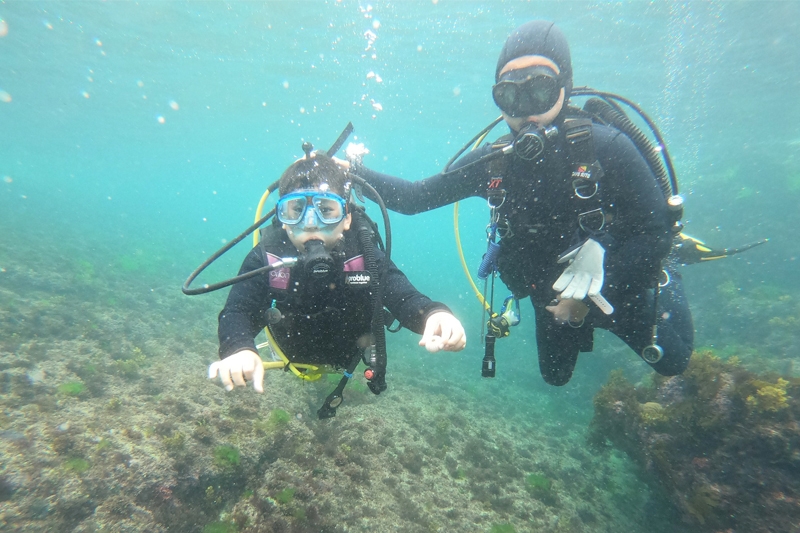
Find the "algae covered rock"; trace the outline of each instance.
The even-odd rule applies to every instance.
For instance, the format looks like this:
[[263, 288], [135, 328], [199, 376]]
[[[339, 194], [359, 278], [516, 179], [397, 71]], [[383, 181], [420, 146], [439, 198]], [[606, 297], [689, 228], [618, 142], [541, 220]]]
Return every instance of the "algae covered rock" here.
[[681, 512], [685, 521], [694, 525], [699, 531], [793, 532], [800, 521], [800, 420], [800, 379], [758, 374], [742, 369], [735, 357], [725, 361], [707, 350], [695, 353], [687, 371], [681, 376], [655, 378], [653, 387], [636, 387], [617, 372], [595, 397], [595, 414], [591, 424], [590, 441], [598, 446], [611, 445], [627, 453], [645, 473], [649, 482], [664, 493]]

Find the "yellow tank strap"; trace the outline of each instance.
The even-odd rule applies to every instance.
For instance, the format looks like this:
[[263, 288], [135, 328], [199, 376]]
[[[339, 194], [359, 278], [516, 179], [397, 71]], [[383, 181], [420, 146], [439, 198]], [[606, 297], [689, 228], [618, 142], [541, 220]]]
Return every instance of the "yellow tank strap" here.
[[458, 213], [459, 211], [459, 202], [454, 203], [454, 230], [457, 249], [462, 267], [467, 278], [476, 296], [486, 310], [489, 310], [489, 305], [481, 292], [475, 283], [472, 277], [466, 262], [461, 244]]
[[[299, 363], [293, 363], [288, 359], [275, 340], [269, 329], [265, 326], [264, 331], [268, 341], [269, 348], [282, 360], [278, 361], [267, 361], [262, 363], [265, 370], [289, 368], [292, 373], [303, 380], [310, 381], [315, 381], [321, 378], [323, 374], [329, 373], [329, 369], [323, 366]], [[262, 216], [264, 206], [270, 194], [269, 188], [267, 189], [262, 196], [258, 204], [255, 216], [254, 222], [259, 220]], [[260, 239], [260, 231], [255, 231], [253, 235], [253, 247], [258, 246]], [[259, 345], [260, 348], [265, 345]]]
[[[475, 283], [472, 277], [464, 256], [460, 237], [459, 222], [458, 213], [459, 215], [459, 202], [455, 202], [454, 207], [454, 229], [456, 245], [462, 268], [476, 296], [486, 310], [488, 311], [490, 308], [489, 304]], [[475, 141], [471, 149], [474, 150], [479, 147], [491, 130], [487, 131]]]

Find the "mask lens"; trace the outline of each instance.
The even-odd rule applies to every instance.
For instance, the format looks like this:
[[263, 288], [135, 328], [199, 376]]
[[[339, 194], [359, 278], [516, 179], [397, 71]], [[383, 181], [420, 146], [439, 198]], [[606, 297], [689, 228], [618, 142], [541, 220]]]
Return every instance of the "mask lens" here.
[[300, 194], [290, 194], [280, 199], [276, 205], [277, 216], [280, 222], [291, 225], [299, 223], [303, 217], [307, 204], [307, 196]]
[[545, 66], [535, 66], [522, 69], [512, 70], [502, 75], [501, 80], [493, 88], [493, 98], [498, 107], [511, 117], [524, 117], [541, 114], [552, 108], [558, 100], [562, 86], [561, 79], [553, 70]]
[[339, 223], [344, 217], [344, 212], [345, 208], [343, 199], [335, 195], [329, 194], [324, 195], [318, 195], [313, 197], [313, 202], [314, 208], [320, 220], [327, 225]]

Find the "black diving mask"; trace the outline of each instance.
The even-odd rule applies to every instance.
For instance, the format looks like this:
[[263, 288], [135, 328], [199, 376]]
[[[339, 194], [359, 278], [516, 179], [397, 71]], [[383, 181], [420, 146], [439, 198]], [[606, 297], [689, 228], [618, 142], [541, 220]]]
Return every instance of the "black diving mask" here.
[[497, 106], [505, 113], [511, 117], [517, 118], [543, 114], [554, 106], [559, 99], [561, 90], [564, 86], [563, 78], [550, 67], [542, 65], [538, 65], [524, 68], [511, 70], [502, 74], [498, 83], [492, 87], [492, 96]]

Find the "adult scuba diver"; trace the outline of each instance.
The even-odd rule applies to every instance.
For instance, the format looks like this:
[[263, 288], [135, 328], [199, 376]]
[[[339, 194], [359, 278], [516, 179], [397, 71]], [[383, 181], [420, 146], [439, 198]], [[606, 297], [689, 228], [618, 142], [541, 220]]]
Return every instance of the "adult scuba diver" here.
[[[291, 165], [265, 195], [278, 188], [280, 196], [275, 210], [258, 221], [198, 268], [187, 280], [182, 290], [188, 294], [199, 294], [233, 285], [219, 319], [219, 360], [209, 366], [209, 379], [218, 377], [228, 391], [252, 381], [256, 392], [263, 392], [264, 368], [284, 368], [307, 380], [317, 379], [326, 368], [342, 371], [343, 377], [318, 411], [319, 418], [332, 418], [343, 399], [343, 390], [361, 360], [367, 367], [364, 373], [371, 391], [377, 395], [386, 389], [386, 358], [385, 326], [396, 319], [403, 326], [423, 336], [419, 344], [430, 352], [462, 350], [466, 341], [462, 325], [444, 304], [432, 301], [416, 289], [390, 259], [391, 242], [387, 211], [382, 207], [387, 235], [385, 248], [375, 225], [351, 196], [354, 181], [371, 190], [370, 186], [346, 174], [330, 157], [343, 142], [344, 134], [328, 153], [315, 152], [309, 142], [304, 145], [305, 157]], [[271, 218], [271, 223], [261, 229], [259, 241], [246, 257], [236, 278], [192, 290], [189, 285], [209, 264]], [[263, 328], [268, 340], [261, 348], [268, 348], [275, 361], [262, 362], [253, 340]]]
[[[661, 375], [679, 375], [687, 366], [693, 350], [693, 324], [676, 264], [693, 261], [671, 252], [675, 250], [703, 255], [701, 242], [683, 237], [674, 245], [681, 228], [682, 202], [666, 148], [656, 128], [635, 105], [621, 97], [574, 86], [569, 46], [564, 35], [552, 22], [538, 20], [523, 24], [508, 37], [497, 62], [492, 96], [503, 115], [470, 142], [476, 146], [470, 153], [464, 147], [439, 174], [413, 183], [365, 168], [357, 151], [349, 151], [350, 168], [375, 188], [390, 209], [407, 214], [419, 213], [471, 197], [486, 198], [490, 209], [488, 249], [480, 270], [480, 277], [493, 279], [495, 270], [513, 294], [498, 313], [490, 312], [482, 375], [495, 376], [494, 341], [519, 320], [516, 300], [529, 296], [534, 307], [540, 372], [547, 384], [564, 385], [571, 379], [579, 353], [592, 351], [594, 328], [612, 331]], [[653, 147], [622, 111], [619, 101], [633, 107], [651, 127], [660, 145]], [[489, 131], [503, 119], [512, 132], [494, 142], [478, 146]], [[582, 110], [569, 105], [570, 96], [595, 95]], [[724, 256], [741, 250], [725, 250]]]

